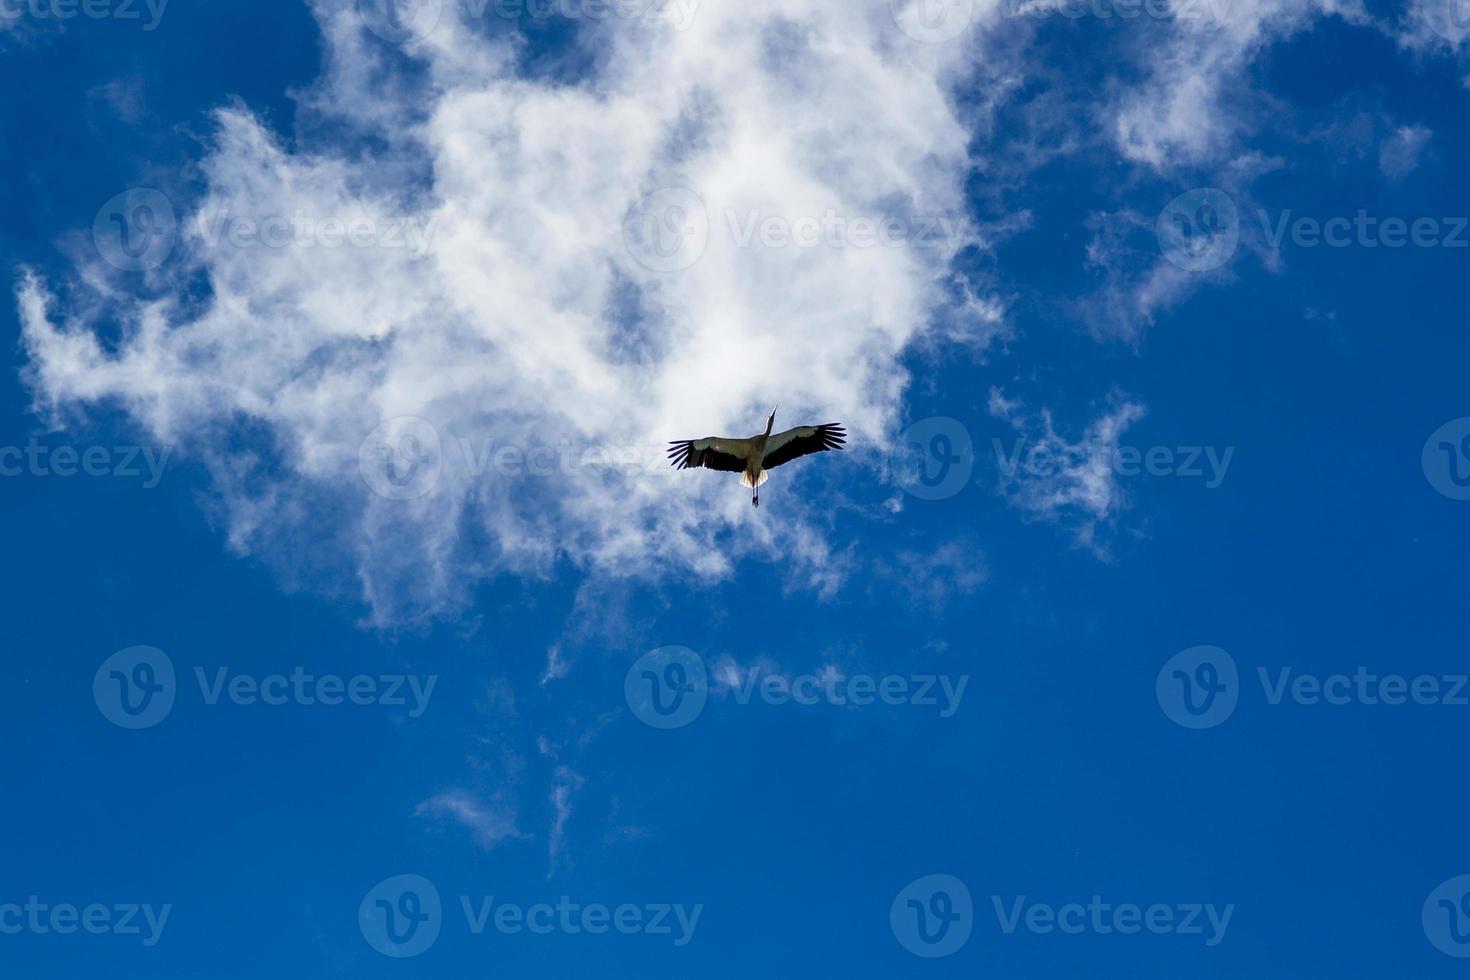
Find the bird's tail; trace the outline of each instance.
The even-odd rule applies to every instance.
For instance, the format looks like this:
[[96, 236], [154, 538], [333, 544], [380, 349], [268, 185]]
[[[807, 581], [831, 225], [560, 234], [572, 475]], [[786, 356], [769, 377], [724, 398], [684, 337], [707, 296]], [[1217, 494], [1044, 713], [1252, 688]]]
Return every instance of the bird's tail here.
[[756, 488], [763, 485], [767, 481], [769, 474], [767, 470], [762, 469], [753, 483], [748, 471], [742, 472], [741, 479], [742, 486], [749, 488]]

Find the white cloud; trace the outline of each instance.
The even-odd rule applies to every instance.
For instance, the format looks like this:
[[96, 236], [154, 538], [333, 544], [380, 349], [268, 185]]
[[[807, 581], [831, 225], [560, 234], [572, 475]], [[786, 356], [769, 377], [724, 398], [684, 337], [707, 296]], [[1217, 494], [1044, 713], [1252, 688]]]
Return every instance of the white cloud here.
[[477, 844], [485, 850], [492, 849], [503, 840], [521, 838], [516, 828], [516, 811], [514, 806], [499, 799], [489, 802], [481, 800], [467, 791], [455, 789], [434, 796], [420, 803], [415, 810], [415, 817], [448, 818], [469, 830]]
[[1424, 126], [1413, 125], [1398, 127], [1381, 145], [1379, 153], [1379, 166], [1383, 173], [1391, 179], [1399, 179], [1417, 169], [1423, 151], [1429, 142], [1432, 132]]
[[1331, 15], [1364, 25], [1371, 21], [1358, 0], [1175, 0], [1175, 17], [1167, 22], [1167, 31], [1150, 34], [1141, 59], [1146, 82], [1120, 88], [1108, 112], [1117, 146], [1127, 158], [1161, 171], [1216, 165], [1237, 153], [1239, 136], [1256, 125], [1255, 94], [1245, 71], [1264, 48], [1305, 28], [1318, 16]]
[[147, 111], [144, 89], [144, 81], [141, 75], [132, 74], [114, 79], [94, 87], [88, 93], [89, 98], [106, 106], [111, 114], [128, 125], [136, 125], [140, 123]]
[[750, 665], [743, 665], [725, 652], [714, 659], [709, 669], [710, 692], [718, 697], [723, 698], [743, 689], [754, 678], [765, 676], [782, 676], [781, 670], [770, 657], [760, 656], [754, 659]]
[[551, 869], [553, 873], [565, 855], [566, 825], [573, 811], [572, 798], [581, 788], [584, 782], [583, 776], [566, 766], [558, 766], [554, 774], [550, 800], [554, 812], [548, 839], [548, 850]]
[[1159, 255], [1154, 219], [1130, 209], [1092, 215], [1087, 223], [1092, 235], [1086, 250], [1086, 268], [1103, 276], [1101, 286], [1078, 306], [1078, 313], [1096, 337], [1135, 340], [1154, 322], [1156, 314], [1182, 301], [1201, 285], [1202, 275], [1179, 268]]
[[971, 595], [987, 582], [989, 575], [985, 560], [978, 547], [970, 540], [948, 541], [929, 552], [902, 550], [895, 553], [895, 565], [884, 570], [884, 576], [915, 601], [937, 610], [955, 597]]
[[[398, 47], [367, 30], [350, 0], [311, 0], [325, 43], [322, 78], [303, 94], [297, 132], [289, 144], [240, 104], [218, 111], [200, 200], [175, 195], [185, 232], [168, 265], [129, 279], [94, 258], [62, 289], [25, 275], [18, 298], [37, 405], [67, 419], [81, 406], [121, 406], [147, 433], [209, 469], [231, 547], [291, 568], [350, 570], [377, 624], [453, 611], [487, 578], [548, 576], [564, 561], [603, 581], [673, 575], [709, 582], [728, 576], [743, 557], [783, 561], [790, 587], [832, 595], [859, 559], [830, 540], [826, 515], [790, 490], [809, 470], [780, 471], [768, 494], [786, 494], [789, 520], [780, 532], [719, 474], [672, 474], [657, 449], [664, 439], [753, 430], [777, 401], [784, 421], [819, 417], [847, 422], [856, 447], [887, 444], [901, 414], [905, 353], [940, 341], [982, 349], [1009, 334], [1009, 291], [988, 262], [965, 262], [985, 272], [959, 277], [952, 258], [1030, 227], [1024, 210], [965, 226], [972, 145], [995, 183], [1013, 188], [1052, 157], [1113, 148], [1131, 165], [1124, 182], [1148, 174], [1174, 187], [1221, 186], [1246, 207], [1251, 177], [1277, 164], [1251, 152], [1245, 140], [1270, 114], [1250, 68], [1264, 50], [1329, 15], [1371, 24], [1357, 0], [1179, 0], [1174, 18], [1144, 20], [1119, 44], [1125, 67], [1033, 106], [1048, 125], [992, 147], [996, 111], [1034, 75], [1023, 45], [1061, 19], [998, 18], [985, 2], [948, 43], [922, 43], [896, 25], [891, 0], [796, 0], [681, 6], [662, 20], [612, 17], [578, 25], [590, 74], [574, 82], [528, 74], [521, 40], [472, 4], [445, 3], [437, 28]], [[1073, 311], [1099, 335], [1128, 338], [1231, 266], [1202, 274], [1165, 263], [1150, 232], [1155, 215], [1122, 207], [1094, 219], [1085, 261], [1105, 282]], [[433, 473], [416, 496], [361, 473], [385, 462], [385, 446], [397, 478]], [[898, 219], [903, 245], [867, 245], [873, 219]], [[339, 244], [332, 223], [368, 228], [373, 245]], [[1385, 170], [1412, 164], [1409, 137], [1385, 152]], [[816, 247], [768, 239], [768, 226], [784, 236], [820, 228]], [[974, 71], [985, 90], [955, 101], [950, 88]], [[585, 449], [618, 449], [618, 466], [586, 462]], [[548, 652], [548, 681], [571, 662], [565, 649]], [[261, 244], [283, 219], [293, 222], [289, 241]], [[524, 472], [543, 451], [557, 461], [539, 476]]]
[[[776, 535], [729, 481], [707, 474], [627, 473], [576, 465], [544, 479], [478, 471], [487, 447], [637, 446], [651, 460], [660, 440], [758, 428], [762, 412], [778, 401], [787, 421], [818, 416], [846, 421], [858, 444], [884, 441], [895, 426], [905, 379], [897, 360], [943, 302], [949, 263], [963, 236], [923, 246], [770, 247], [739, 243], [738, 230], [751, 215], [794, 221], [836, 214], [856, 241], [863, 219], [963, 217], [967, 137], [945, 92], [967, 49], [961, 44], [917, 44], [896, 31], [887, 1], [705, 4], [685, 32], [632, 21], [597, 25], [606, 52], [593, 77], [576, 86], [527, 80], [514, 73], [514, 46], [446, 13], [441, 27], [411, 50], [428, 74], [392, 70], [401, 53], [361, 28], [348, 4], [319, 2], [328, 70], [307, 104], [387, 141], [383, 153], [349, 155], [307, 135], [290, 149], [243, 106], [218, 111], [204, 198], [179, 212], [185, 232], [172, 263], [147, 277], [149, 299], [129, 297], [101, 261], [79, 271], [103, 290], [103, 305], [58, 306], [41, 280], [25, 277], [19, 297], [34, 386], [43, 409], [117, 403], [156, 439], [180, 445], [212, 472], [233, 546], [290, 564], [306, 550], [351, 562], [378, 623], [435, 613], [463, 601], [476, 580], [502, 573], [545, 576], [563, 558], [609, 577], [676, 572], [712, 580], [731, 572], [731, 550], [789, 561], [795, 583], [831, 590], [830, 552], [792, 494], [796, 534]], [[650, 272], [625, 242], [624, 219], [645, 194], [678, 184], [699, 191], [712, 228], [701, 259], [679, 272]], [[383, 419], [425, 418], [440, 442], [438, 480], [414, 500], [385, 499], [360, 476], [359, 448]], [[332, 220], [431, 232], [424, 249], [326, 245]], [[272, 220], [304, 217], [311, 232], [279, 247], [259, 244]], [[101, 309], [125, 324], [115, 349], [94, 333]], [[190, 275], [207, 278], [214, 296], [206, 305], [181, 298]], [[1001, 315], [993, 300], [974, 301], [972, 314], [993, 322]], [[230, 230], [257, 227], [253, 245], [231, 245]], [[779, 493], [801, 474], [779, 473]]]
[[[1243, 208], [1249, 200], [1251, 179], [1281, 164], [1249, 148], [1248, 137], [1268, 121], [1281, 127], [1284, 108], [1256, 88], [1253, 67], [1263, 51], [1332, 15], [1364, 28], [1375, 24], [1359, 0], [1175, 0], [1174, 17], [1152, 27], [1137, 50], [1143, 83], [1114, 85], [1100, 116], [1124, 158], [1174, 183], [1174, 194], [1196, 187], [1222, 187]], [[1106, 276], [1102, 287], [1083, 300], [1075, 310], [1097, 337], [1136, 342], [1158, 313], [1173, 308], [1206, 284], [1231, 277], [1232, 263], [1240, 254], [1254, 254], [1269, 267], [1277, 260], [1247, 239], [1220, 266], [1204, 271], [1186, 271], [1159, 257], [1159, 243], [1146, 233], [1142, 250], [1128, 241], [1151, 228], [1157, 216], [1124, 208], [1115, 213], [1091, 215], [1092, 239], [1087, 250], [1087, 265]]]
[[570, 670], [570, 663], [563, 657], [560, 644], [553, 644], [547, 650], [547, 664], [540, 678], [540, 682], [543, 687], [554, 681], [565, 678]]

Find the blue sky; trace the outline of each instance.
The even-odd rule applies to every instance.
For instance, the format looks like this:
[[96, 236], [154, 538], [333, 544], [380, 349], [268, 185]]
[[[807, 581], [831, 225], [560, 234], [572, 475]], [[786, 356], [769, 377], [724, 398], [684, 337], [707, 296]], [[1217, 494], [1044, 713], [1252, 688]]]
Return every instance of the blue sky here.
[[[0, 494], [10, 547], [0, 864], [0, 964], [19, 977], [749, 976], [1456, 976], [1470, 947], [1470, 858], [1462, 828], [1464, 551], [1470, 424], [1465, 390], [1467, 19], [1455, 4], [1310, 2], [1151, 5], [1075, 4], [624, 6], [638, 15], [449, 4], [425, 21], [384, 20], [372, 3], [181, 1], [58, 20], [41, 4], [1, 6], [1, 256], [14, 284], [0, 397]], [[850, 450], [775, 470], [755, 511], [732, 474], [665, 471], [662, 441], [756, 430], [776, 403], [779, 423], [845, 421]], [[94, 915], [97, 928], [58, 935], [56, 908]]]

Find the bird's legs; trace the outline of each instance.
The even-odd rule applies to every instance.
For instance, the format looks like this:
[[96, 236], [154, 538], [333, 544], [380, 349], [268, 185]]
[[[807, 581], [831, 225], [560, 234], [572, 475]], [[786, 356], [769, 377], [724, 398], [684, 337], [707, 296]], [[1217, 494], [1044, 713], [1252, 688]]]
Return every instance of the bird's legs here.
[[759, 505], [758, 489], [753, 491], [752, 502], [753, 506], [758, 507]]

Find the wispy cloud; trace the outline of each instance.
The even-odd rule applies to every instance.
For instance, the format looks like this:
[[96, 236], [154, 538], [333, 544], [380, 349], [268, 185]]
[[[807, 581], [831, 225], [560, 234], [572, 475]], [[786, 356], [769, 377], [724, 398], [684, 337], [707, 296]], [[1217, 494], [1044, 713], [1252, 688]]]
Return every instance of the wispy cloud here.
[[545, 686], [552, 682], [566, 677], [570, 670], [570, 663], [563, 657], [560, 644], [554, 644], [547, 649], [547, 663], [540, 679], [541, 686]]
[[1107, 110], [1117, 147], [1128, 158], [1164, 172], [1215, 166], [1241, 153], [1241, 137], [1256, 128], [1267, 116], [1249, 70], [1254, 59], [1272, 44], [1310, 26], [1318, 16], [1333, 16], [1362, 25], [1373, 23], [1359, 0], [1210, 0], [1175, 4], [1176, 16], [1162, 26], [1166, 29], [1149, 33], [1149, 43], [1139, 61], [1146, 77], [1142, 84], [1119, 86]]
[[1379, 154], [1379, 166], [1383, 173], [1391, 179], [1400, 179], [1418, 168], [1422, 154], [1433, 134], [1428, 128], [1416, 125], [1398, 127], [1382, 144]]
[[436, 795], [420, 803], [415, 810], [416, 817], [447, 819], [457, 823], [469, 831], [477, 845], [486, 850], [492, 849], [504, 840], [523, 837], [516, 828], [516, 811], [514, 806], [500, 799], [485, 801], [464, 790], [454, 789]]
[[990, 400], [991, 415], [1008, 421], [1024, 441], [1017, 444], [1034, 459], [1037, 455], [1048, 461], [1044, 467], [1017, 465], [1020, 460], [999, 460], [998, 490], [1015, 505], [1036, 518], [1072, 528], [1078, 544], [1104, 554], [1108, 546], [1098, 533], [1126, 507], [1127, 497], [1112, 463], [1124, 432], [1147, 413], [1142, 404], [1116, 394], [1109, 408], [1091, 422], [1074, 442], [1058, 432], [1050, 409], [1028, 414], [1015, 402], [1007, 401], [999, 389], [992, 389]]
[[895, 564], [880, 569], [880, 578], [885, 584], [897, 587], [917, 602], [932, 608], [940, 608], [957, 598], [971, 595], [980, 589], [990, 577], [983, 554], [974, 540], [962, 539], [947, 542], [925, 552], [901, 550], [894, 554]]
[[580, 774], [566, 766], [558, 766], [554, 774], [550, 803], [553, 813], [551, 826], [548, 838], [548, 854], [551, 866], [549, 873], [554, 871], [565, 857], [567, 824], [573, 812], [573, 798], [583, 785], [584, 779]]

